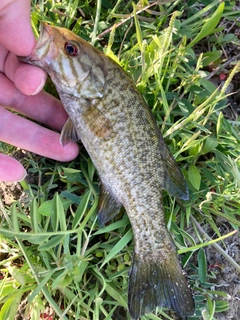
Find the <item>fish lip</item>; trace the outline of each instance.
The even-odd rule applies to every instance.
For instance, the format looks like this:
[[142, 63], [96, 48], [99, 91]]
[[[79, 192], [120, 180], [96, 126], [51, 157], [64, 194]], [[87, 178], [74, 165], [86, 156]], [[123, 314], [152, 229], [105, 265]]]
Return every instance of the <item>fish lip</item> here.
[[52, 40], [52, 30], [51, 28], [46, 22], [42, 21], [40, 23], [40, 32], [38, 41], [34, 51], [36, 51], [40, 49], [46, 45]]
[[19, 56], [18, 58], [23, 62], [35, 65], [39, 64], [40, 62], [39, 60], [43, 59], [44, 57], [47, 53], [50, 43], [51, 42], [53, 37], [51, 28], [46, 22], [42, 21], [40, 23], [40, 31], [38, 40], [35, 48], [32, 53], [28, 56], [27, 57], [23, 57]]

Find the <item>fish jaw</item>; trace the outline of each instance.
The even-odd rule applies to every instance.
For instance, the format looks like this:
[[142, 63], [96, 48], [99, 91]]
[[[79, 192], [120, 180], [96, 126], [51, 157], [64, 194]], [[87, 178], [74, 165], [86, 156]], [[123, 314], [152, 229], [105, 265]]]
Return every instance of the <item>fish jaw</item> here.
[[19, 57], [21, 61], [25, 62], [32, 65], [37, 66], [48, 72], [50, 68], [49, 68], [53, 60], [57, 57], [58, 53], [58, 49], [53, 40], [54, 36], [52, 27], [45, 23], [46, 22], [41, 22], [40, 25], [40, 33], [38, 41], [36, 46], [32, 53], [27, 57]]

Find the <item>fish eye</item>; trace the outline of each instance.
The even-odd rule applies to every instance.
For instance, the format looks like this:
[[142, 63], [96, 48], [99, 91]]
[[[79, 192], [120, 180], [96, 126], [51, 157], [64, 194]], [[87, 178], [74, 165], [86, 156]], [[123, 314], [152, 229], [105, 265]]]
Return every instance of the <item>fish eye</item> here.
[[77, 56], [78, 54], [78, 50], [77, 46], [69, 42], [66, 42], [64, 46], [65, 51], [67, 55], [72, 56]]

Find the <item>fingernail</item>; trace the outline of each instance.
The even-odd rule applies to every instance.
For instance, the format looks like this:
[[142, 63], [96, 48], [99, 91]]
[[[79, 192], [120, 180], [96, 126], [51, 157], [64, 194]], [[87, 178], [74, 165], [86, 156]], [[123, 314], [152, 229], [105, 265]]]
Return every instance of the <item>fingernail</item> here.
[[46, 80], [46, 77], [42, 78], [39, 80], [41, 81], [39, 85], [35, 91], [30, 95], [35, 95], [39, 93], [43, 88]]
[[15, 182], [19, 182], [23, 181], [26, 177], [27, 176], [27, 172], [24, 168], [23, 174], [20, 176], [22, 177], [20, 177], [16, 180], [15, 181]]

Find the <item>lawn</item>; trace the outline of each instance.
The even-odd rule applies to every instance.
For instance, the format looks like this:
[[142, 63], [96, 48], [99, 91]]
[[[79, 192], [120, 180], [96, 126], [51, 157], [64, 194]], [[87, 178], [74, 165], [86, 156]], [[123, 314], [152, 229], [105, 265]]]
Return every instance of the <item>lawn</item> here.
[[[165, 141], [184, 175], [188, 185], [190, 197], [189, 202], [176, 199], [164, 192], [163, 199], [166, 222], [179, 254], [183, 266], [187, 273], [196, 303], [196, 315], [187, 319], [193, 320], [225, 319], [227, 314], [236, 320], [239, 313], [240, 284], [236, 277], [240, 273], [239, 238], [238, 229], [240, 225], [240, 64], [239, 53], [240, 1], [211, 1], [205, 0], [141, 2], [88, 0], [42, 1], [32, 0], [32, 26], [37, 38], [39, 33], [39, 21], [45, 21], [51, 25], [68, 28], [118, 62], [132, 77], [155, 117]], [[0, 320], [27, 319], [35, 320], [44, 319], [115, 320], [130, 319], [127, 309], [128, 276], [133, 250], [133, 238], [131, 226], [124, 210], [103, 227], [97, 222], [97, 207], [99, 191], [99, 177], [90, 159], [80, 141], [80, 153], [77, 159], [68, 163], [62, 163], [20, 150], [0, 142], [0, 151], [20, 159], [29, 174], [21, 183], [0, 183]], [[141, 320], [178, 319], [172, 311], [159, 307]], [[49, 79], [44, 89], [56, 96], [56, 90]]]

